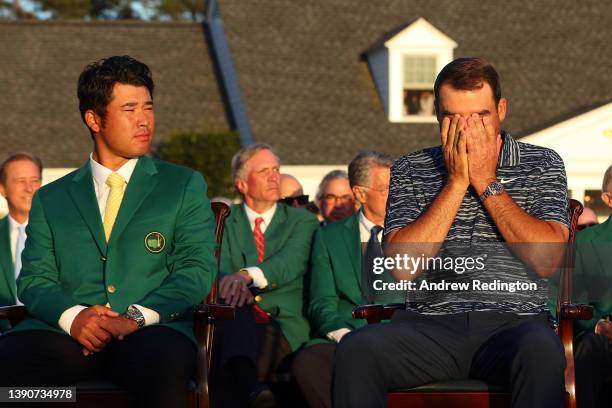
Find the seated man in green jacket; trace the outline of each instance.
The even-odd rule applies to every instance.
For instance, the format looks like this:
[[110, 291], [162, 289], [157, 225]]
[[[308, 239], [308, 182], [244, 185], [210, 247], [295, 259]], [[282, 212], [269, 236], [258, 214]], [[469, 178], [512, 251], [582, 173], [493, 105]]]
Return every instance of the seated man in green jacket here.
[[354, 307], [363, 304], [380, 303], [391, 299], [382, 299], [374, 289], [374, 280], [379, 278], [372, 273], [371, 255], [379, 251], [384, 220], [392, 160], [390, 156], [374, 151], [362, 151], [350, 162], [348, 176], [355, 199], [361, 204], [361, 210], [346, 219], [322, 227], [316, 234], [311, 259], [311, 271], [309, 315], [315, 338], [294, 360], [292, 371], [310, 407], [331, 407], [331, 373], [336, 345], [347, 332], [365, 325], [365, 321], [353, 319], [351, 312]]
[[[42, 163], [39, 158], [28, 153], [21, 152], [10, 155], [0, 166], [0, 193], [7, 201], [9, 213], [6, 217], [0, 219], [0, 306], [8, 306], [21, 303], [17, 297], [16, 281], [21, 269], [21, 253], [24, 247], [27, 236], [25, 230], [28, 222], [28, 218], [34, 193], [40, 188], [42, 177]], [[0, 333], [8, 329], [8, 322], [0, 320]]]
[[[612, 215], [604, 223], [586, 228], [577, 234], [576, 243], [576, 256], [574, 278], [574, 301], [578, 303], [587, 303], [593, 306], [594, 310], [593, 318], [589, 321], [575, 321], [575, 359], [578, 405], [582, 408], [610, 406], [611, 390], [604, 391], [602, 387], [612, 376], [612, 322], [609, 318], [612, 314]], [[612, 209], [612, 165], [605, 172], [602, 189], [602, 201]]]
[[78, 83], [79, 110], [93, 140], [93, 151], [81, 168], [41, 188], [33, 197], [20, 276], [17, 281], [18, 295], [30, 315], [0, 339], [0, 385], [5, 386], [68, 386], [84, 380], [103, 379], [118, 384], [130, 394], [136, 407], [186, 407], [189, 380], [194, 374], [196, 351], [191, 314], [194, 306], [207, 296], [216, 273], [214, 221], [203, 176], [193, 170], [147, 157], [155, 131], [155, 115], [153, 109], [153, 82], [150, 70], [145, 64], [127, 56], [114, 56], [92, 63], [81, 73]]
[[216, 403], [223, 407], [252, 405], [263, 399], [271, 399], [270, 390], [259, 383], [274, 379], [278, 368], [309, 338], [309, 326], [304, 314], [303, 283], [311, 247], [312, 237], [318, 226], [318, 221], [310, 212], [280, 203], [280, 187], [279, 158], [268, 144], [255, 144], [239, 150], [232, 159], [234, 182], [243, 202], [232, 207], [232, 211], [225, 223], [220, 266], [220, 297], [225, 303], [237, 306], [235, 320], [218, 322], [214, 353], [221, 383], [218, 387]]

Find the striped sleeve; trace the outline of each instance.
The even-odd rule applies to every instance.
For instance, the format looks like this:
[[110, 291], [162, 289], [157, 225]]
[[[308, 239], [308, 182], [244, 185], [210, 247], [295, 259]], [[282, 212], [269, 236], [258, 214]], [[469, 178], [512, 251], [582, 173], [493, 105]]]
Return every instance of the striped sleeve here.
[[533, 205], [531, 209], [531, 214], [541, 220], [546, 221], [555, 221], [569, 227], [568, 210], [567, 180], [563, 161], [558, 154], [551, 150], [548, 150], [547, 157], [538, 181], [539, 186], [536, 190], [536, 197]]
[[415, 194], [414, 185], [410, 172], [410, 163], [407, 157], [403, 157], [396, 161], [391, 168], [391, 174], [389, 192], [387, 203], [384, 234], [385, 236], [392, 231], [403, 227], [416, 220], [419, 215], [419, 211]]

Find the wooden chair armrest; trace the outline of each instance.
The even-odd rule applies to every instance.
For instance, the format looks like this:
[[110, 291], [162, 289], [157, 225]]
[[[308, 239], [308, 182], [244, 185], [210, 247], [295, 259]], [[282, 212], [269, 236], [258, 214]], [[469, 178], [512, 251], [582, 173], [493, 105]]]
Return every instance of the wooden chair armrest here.
[[200, 304], [195, 307], [194, 312], [194, 321], [205, 321], [207, 322], [209, 318], [216, 320], [235, 320], [235, 307], [230, 305], [218, 304]]
[[560, 306], [559, 320], [567, 319], [570, 320], [588, 320], [592, 319], [593, 313], [593, 307], [589, 305], [579, 304], [564, 304]]
[[379, 305], [373, 304], [375, 305], [364, 305], [355, 307], [352, 312], [353, 318], [358, 319], [363, 319], [367, 320], [368, 324], [379, 323], [383, 320], [390, 320], [392, 316], [395, 311], [405, 309], [405, 304], [399, 304]]
[[0, 307], [0, 320], [8, 320], [13, 327], [26, 318], [27, 312], [25, 306], [19, 306], [15, 305], [13, 306], [8, 306]]

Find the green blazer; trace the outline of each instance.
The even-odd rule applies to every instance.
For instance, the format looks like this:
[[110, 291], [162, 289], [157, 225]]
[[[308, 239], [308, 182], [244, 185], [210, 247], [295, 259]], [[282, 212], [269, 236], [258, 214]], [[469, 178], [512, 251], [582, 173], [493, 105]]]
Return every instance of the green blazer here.
[[588, 303], [594, 307], [593, 319], [586, 321], [575, 321], [577, 331], [593, 331], [597, 321], [606, 315], [612, 314], [612, 215], [604, 223], [584, 229], [576, 235], [576, 255], [574, 276], [573, 280], [574, 286], [574, 301], [580, 303]]
[[364, 320], [352, 318], [352, 308], [366, 303], [362, 296], [362, 251], [359, 227], [359, 212], [343, 220], [329, 224], [319, 229], [314, 238], [311, 260], [310, 297], [308, 312], [313, 329], [313, 335], [319, 338], [327, 340], [328, 333], [341, 328], [355, 329], [367, 325]]
[[252, 231], [243, 204], [233, 205], [231, 215], [226, 219], [223, 237], [220, 274], [225, 275], [236, 272], [245, 267], [258, 266], [269, 283], [256, 298], [256, 302], [278, 323], [291, 347], [295, 350], [309, 339], [309, 326], [304, 314], [303, 282], [308, 263], [312, 237], [319, 224], [316, 218], [307, 211], [278, 204], [272, 219], [264, 234], [265, 242], [265, 256], [262, 263], [258, 263], [258, 256]]
[[[327, 337], [328, 333], [342, 328], [355, 329], [365, 326], [367, 322], [361, 319], [353, 319], [352, 314], [353, 307], [368, 303], [363, 297], [362, 264], [362, 252], [364, 248], [360, 236], [359, 221], [360, 211], [345, 219], [329, 224], [319, 229], [315, 235], [311, 258], [310, 297], [308, 311], [315, 338], [309, 344], [317, 344], [325, 341], [332, 342]], [[403, 293], [392, 293], [376, 292], [375, 302], [380, 304], [402, 302], [404, 298]], [[394, 281], [386, 271], [375, 279], [390, 282]]]
[[200, 302], [209, 292], [216, 273], [214, 230], [214, 219], [206, 193], [206, 185], [201, 175], [189, 169], [143, 156], [139, 159], [129, 182], [108, 244], [105, 239], [89, 162], [79, 169], [56, 181], [41, 188], [34, 196], [27, 229], [28, 239], [22, 256], [23, 264], [17, 283], [19, 299], [25, 304], [31, 317], [16, 326], [14, 330], [42, 329], [63, 332], [58, 326], [58, 320], [66, 309], [79, 304], [110, 304], [113, 310], [124, 313], [129, 305], [137, 304], [159, 312], [160, 323], [179, 331], [195, 341], [191, 320], [191, 308]]
[[0, 219], [0, 306], [7, 306], [15, 304], [16, 296], [16, 285], [14, 267], [11, 248], [10, 237], [10, 232], [8, 216]]
[[[10, 228], [8, 218], [8, 216], [0, 219], [0, 306], [9, 306], [15, 304], [16, 296], [16, 285], [14, 267], [11, 248], [10, 237]], [[9, 327], [8, 321], [0, 321], [0, 333], [7, 330]]]

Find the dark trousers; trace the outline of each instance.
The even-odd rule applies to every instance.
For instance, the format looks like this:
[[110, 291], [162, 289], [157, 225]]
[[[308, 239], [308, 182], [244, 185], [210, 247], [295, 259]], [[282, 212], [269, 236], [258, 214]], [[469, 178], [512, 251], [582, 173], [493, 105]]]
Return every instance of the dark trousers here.
[[293, 361], [291, 371], [302, 393], [310, 408], [331, 408], [331, 389], [333, 362], [334, 355], [336, 348], [336, 343], [327, 343], [323, 344], [317, 344], [306, 348], [299, 352]]
[[246, 305], [242, 307], [236, 307], [236, 316], [234, 320], [216, 322], [214, 343], [213, 348], [212, 390], [213, 407], [239, 407], [247, 404], [249, 395], [257, 389], [261, 382], [275, 381], [281, 372], [289, 373], [292, 354], [291, 347], [284, 337], [279, 326], [275, 321], [265, 324], [259, 324], [255, 322], [251, 305]]
[[612, 375], [612, 348], [608, 340], [605, 336], [596, 334], [592, 332], [582, 334], [576, 338], [574, 348], [576, 383], [576, 395], [579, 408], [609, 407], [612, 402], [611, 397], [610, 382]]
[[109, 381], [122, 387], [132, 396], [134, 405], [141, 407], [177, 407], [186, 406], [189, 380], [193, 377], [195, 366], [196, 348], [192, 341], [178, 331], [162, 326], [149, 326], [133, 333], [122, 340], [112, 340], [101, 352], [85, 357], [82, 353], [82, 346], [66, 334], [41, 330], [10, 333], [0, 337], [0, 386], [68, 386], [84, 380], [100, 380]]
[[371, 325], [347, 334], [337, 346], [334, 365], [332, 401], [335, 407], [386, 407], [386, 391], [401, 388], [410, 388], [441, 380], [474, 378], [507, 387], [512, 390], [512, 407], [517, 408], [558, 408], [564, 405], [564, 376], [565, 360], [562, 345], [545, 316], [527, 317], [508, 313], [478, 312], [433, 316], [404, 311], [395, 314], [391, 323]]

